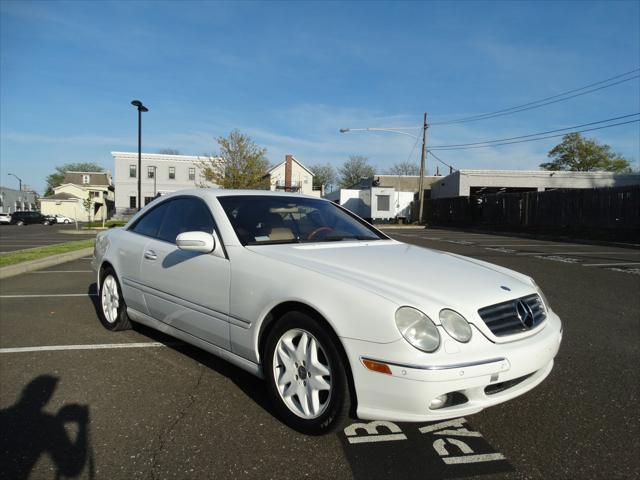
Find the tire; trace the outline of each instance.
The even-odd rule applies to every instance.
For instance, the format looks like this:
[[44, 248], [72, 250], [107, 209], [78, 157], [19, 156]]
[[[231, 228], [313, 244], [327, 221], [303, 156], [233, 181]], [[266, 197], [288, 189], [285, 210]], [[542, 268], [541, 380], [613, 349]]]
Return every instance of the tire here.
[[119, 282], [115, 273], [112, 268], [106, 268], [101, 276], [99, 299], [100, 314], [99, 317], [102, 324], [105, 328], [111, 331], [117, 331], [126, 330], [131, 328], [131, 323], [126, 311], [126, 307]]
[[71, 222], [67, 219], [65, 219], [63, 223], [65, 224], [69, 224]]
[[23, 220], [18, 220], [16, 223], [16, 225], [20, 226], [24, 226], [25, 224]]
[[45, 221], [44, 220], [43, 225], [47, 226], [51, 223], [49, 221]]
[[[319, 322], [302, 312], [294, 311], [283, 315], [272, 328], [267, 339], [263, 364], [268, 393], [279, 417], [290, 427], [305, 434], [320, 435], [332, 432], [342, 427], [348, 417], [350, 405], [349, 383], [345, 366], [336, 340]], [[306, 345], [307, 355], [304, 354], [302, 346]]]

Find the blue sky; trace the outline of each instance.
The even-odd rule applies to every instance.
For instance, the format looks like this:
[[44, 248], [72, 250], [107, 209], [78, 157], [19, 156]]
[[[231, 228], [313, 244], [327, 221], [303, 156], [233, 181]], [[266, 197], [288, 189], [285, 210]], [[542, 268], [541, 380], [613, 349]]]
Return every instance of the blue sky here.
[[[1, 0], [0, 7], [0, 184], [10, 186], [17, 182], [6, 173], [13, 172], [42, 193], [46, 176], [55, 165], [75, 161], [93, 161], [113, 170], [111, 151], [136, 151], [136, 114], [129, 102], [138, 97], [151, 109], [144, 116], [143, 149], [152, 152], [162, 148], [176, 148], [186, 155], [217, 151], [215, 139], [237, 127], [267, 149], [270, 162], [279, 162], [290, 152], [307, 165], [327, 161], [337, 166], [350, 155], [365, 154], [380, 171], [409, 157], [415, 142], [409, 137], [389, 134], [337, 133], [340, 127], [379, 127], [420, 126], [424, 110], [434, 122], [510, 107], [604, 79], [640, 67], [640, 1], [498, 2], [170, 2], [37, 2]], [[428, 131], [431, 145], [472, 142], [550, 130], [640, 111], [640, 87], [637, 79], [618, 86], [538, 109], [484, 121], [450, 126], [434, 126]], [[459, 168], [536, 169], [558, 138], [497, 148], [441, 152], [439, 157]], [[638, 123], [586, 134], [606, 143], [640, 166], [640, 127]], [[410, 158], [418, 162], [419, 146]], [[429, 159], [429, 173], [436, 167]]]

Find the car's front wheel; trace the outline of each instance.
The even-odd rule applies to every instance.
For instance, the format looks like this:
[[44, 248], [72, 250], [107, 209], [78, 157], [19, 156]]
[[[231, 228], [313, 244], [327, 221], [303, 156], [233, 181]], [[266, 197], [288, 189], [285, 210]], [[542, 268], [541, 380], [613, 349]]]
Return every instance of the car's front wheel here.
[[69, 219], [65, 219], [64, 222], [65, 224], [69, 224], [70, 222], [70, 220]]
[[101, 279], [99, 296], [100, 300], [100, 320], [103, 326], [109, 330], [114, 331], [125, 330], [131, 328], [131, 324], [126, 311], [126, 306], [119, 283], [114, 271], [109, 268], [104, 271]]
[[16, 225], [20, 226], [24, 226], [25, 224], [23, 220], [18, 220], [16, 223]]
[[277, 412], [286, 424], [303, 433], [318, 435], [330, 432], [339, 427], [348, 416], [350, 401], [347, 373], [335, 339], [316, 320], [301, 312], [291, 312], [284, 315], [272, 329], [267, 340], [263, 365], [268, 391]]

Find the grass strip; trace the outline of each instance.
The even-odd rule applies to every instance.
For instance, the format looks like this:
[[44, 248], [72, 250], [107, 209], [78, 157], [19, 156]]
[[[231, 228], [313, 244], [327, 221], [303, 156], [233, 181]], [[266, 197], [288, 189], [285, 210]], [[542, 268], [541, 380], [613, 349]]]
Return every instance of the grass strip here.
[[34, 260], [54, 255], [82, 249], [93, 247], [94, 243], [94, 239], [87, 240], [75, 241], [47, 246], [31, 249], [24, 251], [8, 252], [0, 256], [0, 267], [11, 265], [27, 261]]

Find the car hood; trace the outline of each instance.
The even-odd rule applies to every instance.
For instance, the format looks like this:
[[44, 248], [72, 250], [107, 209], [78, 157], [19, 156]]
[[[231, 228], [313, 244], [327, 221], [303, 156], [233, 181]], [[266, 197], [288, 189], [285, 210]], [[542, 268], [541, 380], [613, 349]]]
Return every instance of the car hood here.
[[400, 305], [409, 305], [421, 309], [436, 321], [440, 309], [446, 307], [454, 308], [467, 317], [476, 315], [479, 308], [537, 292], [535, 288], [526, 276], [499, 266], [441, 251], [419, 247], [391, 240], [369, 242], [348, 242], [252, 246], [247, 248], [252, 252], [323, 274], [382, 296]]

